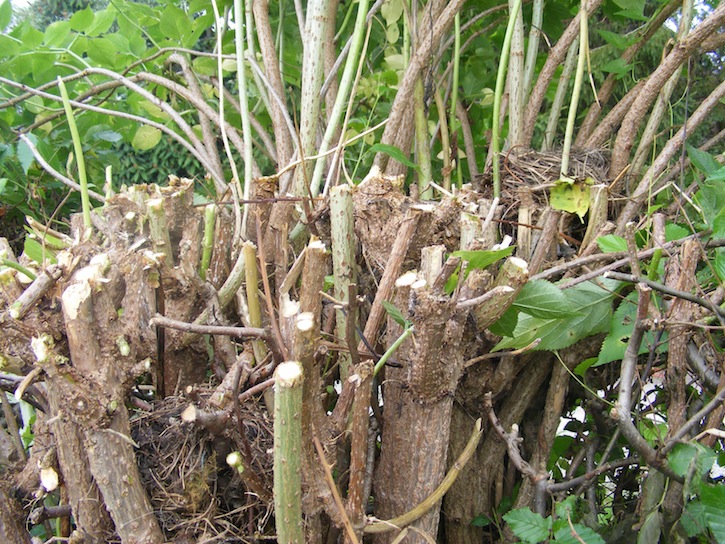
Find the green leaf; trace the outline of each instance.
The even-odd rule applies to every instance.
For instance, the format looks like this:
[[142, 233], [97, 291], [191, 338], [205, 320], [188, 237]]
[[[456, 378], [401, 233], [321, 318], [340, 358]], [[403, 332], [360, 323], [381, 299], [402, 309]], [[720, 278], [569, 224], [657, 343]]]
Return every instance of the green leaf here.
[[687, 536], [691, 538], [706, 531], [707, 523], [706, 512], [707, 508], [698, 500], [694, 500], [687, 505], [680, 519], [680, 523], [685, 530]]
[[44, 44], [50, 47], [60, 47], [64, 45], [66, 40], [70, 33], [71, 29], [71, 24], [67, 21], [58, 21], [51, 24], [45, 29], [44, 38]]
[[453, 252], [452, 255], [460, 258], [468, 263], [467, 270], [480, 270], [484, 269], [503, 258], [513, 254], [514, 246], [496, 250], [485, 250], [471, 251], [461, 250]]
[[[638, 293], [633, 291], [620, 303], [612, 318], [609, 332], [602, 345], [596, 366], [623, 359], [625, 352], [635, 325], [637, 308]], [[645, 334], [639, 350], [638, 354], [648, 353], [656, 338], [655, 332], [648, 330]], [[667, 334], [663, 333], [660, 339], [660, 344], [657, 348], [657, 353], [662, 353], [666, 351]]]
[[550, 282], [543, 280], [533, 280], [524, 285], [513, 304], [513, 306], [523, 313], [536, 317], [543, 318], [563, 318], [572, 316], [576, 314], [577, 310], [571, 303], [560, 289]]
[[42, 265], [46, 259], [53, 264], [57, 262], [54, 254], [35, 239], [27, 235], [24, 242], [24, 254], [29, 258], [38, 264]]
[[116, 17], [116, 13], [115, 10], [110, 9], [107, 9], [96, 12], [93, 22], [86, 28], [85, 33], [89, 36], [94, 37], [105, 33], [110, 29], [114, 22]]
[[508, 349], [518, 349], [528, 346], [540, 338], [540, 342], [533, 350], [558, 350], [569, 346], [585, 337], [604, 332], [608, 329], [611, 316], [611, 302], [620, 283], [612, 280], [600, 279], [597, 283], [587, 282], [563, 291], [570, 303], [579, 310], [579, 314], [566, 318], [539, 318], [524, 314], [520, 315], [518, 323], [512, 337], [504, 339], [493, 347], [492, 352]]
[[393, 159], [402, 164], [410, 168], [417, 169], [417, 165], [408, 159], [405, 155], [398, 147], [386, 144], [378, 143], [373, 145], [369, 148], [368, 153], [383, 153], [389, 155]]
[[20, 26], [20, 38], [24, 47], [28, 50], [33, 50], [38, 48], [42, 43], [44, 37], [43, 33], [31, 26], [29, 22], [27, 21]]
[[503, 518], [508, 524], [514, 534], [522, 541], [526, 543], [535, 544], [547, 539], [549, 535], [550, 518], [545, 519], [541, 516], [531, 511], [529, 507], [513, 510], [504, 515]]
[[84, 32], [93, 24], [95, 16], [93, 11], [90, 7], [86, 7], [88, 8], [75, 12], [71, 17], [70, 22], [72, 30], [79, 32]]
[[584, 360], [575, 367], [574, 372], [577, 376], [584, 377], [588, 369], [595, 365], [597, 361], [597, 357], [591, 357]]
[[479, 515], [472, 519], [469, 525], [476, 527], [486, 527], [492, 524], [492, 520], [484, 515]]
[[[453, 252], [451, 256], [456, 256], [467, 262], [466, 273], [466, 278], [471, 270], [482, 270], [501, 259], [508, 256], [513, 253], [514, 247], [510, 247], [497, 250], [483, 250], [471, 251], [461, 250]], [[446, 294], [450, 294], [454, 291], [459, 279], [458, 272], [460, 268], [451, 275], [446, 283], [444, 290]]]
[[700, 495], [700, 500], [704, 507], [705, 519], [710, 530], [718, 543], [725, 544], [725, 485], [719, 485], [712, 486], [707, 485], [702, 487]]
[[721, 281], [725, 282], [725, 248], [717, 248], [715, 254], [715, 259], [713, 260], [713, 264], [715, 271], [717, 275]]
[[721, 168], [721, 165], [708, 153], [698, 149], [687, 143], [687, 154], [692, 164], [700, 171], [707, 175], [711, 175]]
[[575, 495], [570, 495], [563, 500], [556, 503], [555, 508], [556, 514], [558, 518], [567, 518], [567, 516], [573, 516], [575, 511], [576, 505], [578, 499]]
[[191, 22], [184, 11], [172, 4], [168, 4], [161, 17], [159, 27], [161, 31], [169, 40], [177, 42], [183, 42], [183, 38], [191, 27]]
[[489, 327], [489, 331], [495, 335], [500, 336], [512, 336], [518, 322], [519, 311], [515, 307], [511, 306], [504, 313], [496, 322]]
[[12, 19], [12, 5], [10, 0], [0, 0], [0, 31], [5, 30], [10, 23]]
[[573, 523], [573, 530], [576, 534], [573, 534], [572, 529], [567, 522], [566, 526], [561, 527], [559, 530], [555, 531], [553, 542], [560, 544], [580, 544], [583, 542], [586, 544], [606, 544], [604, 539], [592, 529], [581, 524], [577, 523]]
[[677, 224], [673, 223], [667, 223], [665, 227], [665, 238], [667, 242], [681, 239], [686, 237], [690, 235], [691, 231], [687, 228]]
[[[100, 38], [92, 38], [88, 51], [88, 55], [93, 61], [102, 66], [108, 66], [115, 67], [119, 54], [119, 48], [116, 40], [111, 39], [111, 35]], [[125, 49], [128, 50], [128, 43], [126, 39]]]
[[708, 226], [712, 226], [714, 219], [725, 207], [725, 167], [723, 167], [712, 174], [708, 176], [706, 180], [700, 184], [700, 189], [695, 195], [694, 199], [696, 203], [702, 211], [703, 218]]
[[382, 305], [385, 310], [392, 319], [402, 327], [407, 327], [407, 321], [405, 317], [399, 309], [391, 303], [387, 301], [382, 301]]
[[[17, 145], [17, 156], [24, 173], [27, 174], [30, 167], [35, 160], [33, 153], [24, 141], [20, 141]], [[33, 134], [28, 134], [27, 137], [33, 145], [38, 146], [37, 139]]]
[[647, 21], [648, 19], [644, 14], [645, 0], [614, 0], [614, 3], [618, 6], [622, 8], [622, 11], [616, 12], [617, 15], [631, 19], [641, 21]]
[[608, 73], [612, 73], [620, 77], [626, 75], [632, 69], [632, 65], [621, 58], [617, 58], [610, 61], [602, 65], [601, 68], [602, 71]]
[[637, 544], [649, 544], [659, 542], [662, 529], [662, 513], [658, 510], [654, 510], [646, 516], [646, 518], [639, 531], [637, 539]]
[[4, 58], [13, 56], [17, 53], [19, 49], [19, 45], [17, 41], [9, 36], [0, 33], [0, 58]]
[[633, 39], [622, 34], [609, 31], [605, 30], [595, 30], [608, 44], [612, 45], [617, 48], [622, 50], [628, 47], [633, 43]]
[[588, 211], [590, 203], [590, 180], [569, 182], [567, 179], [559, 179], [550, 190], [550, 206], [555, 209], [577, 214], [581, 221]]
[[695, 472], [693, 475], [693, 481], [698, 480], [711, 470], [714, 463], [717, 458], [717, 454], [711, 449], [703, 445], [696, 443], [682, 443], [676, 445], [668, 456], [667, 459], [669, 465], [676, 474], [684, 477], [691, 469], [694, 464]]
[[712, 224], [712, 228], [713, 232], [712, 234], [713, 238], [725, 238], [725, 209], [722, 209], [714, 218]]
[[610, 253], [626, 251], [627, 249], [627, 244], [625, 239], [619, 236], [610, 234], [598, 237], [596, 241], [600, 249], [604, 253]]
[[103, 130], [93, 133], [93, 137], [99, 140], [113, 143], [118, 142], [122, 140], [122, 136], [118, 132], [111, 130]]
[[161, 139], [162, 132], [157, 128], [146, 125], [142, 125], [137, 131], [132, 141], [133, 147], [141, 151], [143, 151], [151, 149], [157, 145]]

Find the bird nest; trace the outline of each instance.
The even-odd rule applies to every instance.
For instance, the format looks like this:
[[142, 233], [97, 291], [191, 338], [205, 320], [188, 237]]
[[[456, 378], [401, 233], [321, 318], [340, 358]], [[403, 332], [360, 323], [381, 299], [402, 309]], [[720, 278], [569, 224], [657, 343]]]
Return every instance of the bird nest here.
[[[245, 487], [236, 469], [227, 465], [226, 456], [233, 451], [244, 452], [252, 459], [252, 468], [267, 488], [271, 490], [273, 430], [266, 412], [255, 403], [240, 406], [242, 425], [233, 417], [222, 433], [216, 435], [195, 423], [183, 421], [182, 412], [191, 405], [188, 397], [168, 397], [159, 403], [152, 412], [142, 412], [132, 422], [132, 436], [138, 445], [137, 460], [142, 479], [162, 528], [168, 539], [176, 543], [253, 542], [262, 535], [274, 532], [269, 522], [273, 507]], [[211, 388], [197, 389], [194, 395], [194, 405], [202, 410], [212, 392]], [[245, 439], [241, 436], [240, 428], [244, 429]]]
[[[537, 152], [532, 150], [519, 150], [515, 149], [501, 156], [501, 170], [505, 184], [516, 186], [524, 185], [534, 188], [541, 186], [549, 186], [557, 181], [561, 176], [562, 155], [560, 151]], [[608, 153], [599, 149], [573, 149], [570, 155], [568, 170], [568, 177], [576, 179], [585, 179], [590, 178], [599, 183], [603, 182], [607, 176], [610, 162]]]

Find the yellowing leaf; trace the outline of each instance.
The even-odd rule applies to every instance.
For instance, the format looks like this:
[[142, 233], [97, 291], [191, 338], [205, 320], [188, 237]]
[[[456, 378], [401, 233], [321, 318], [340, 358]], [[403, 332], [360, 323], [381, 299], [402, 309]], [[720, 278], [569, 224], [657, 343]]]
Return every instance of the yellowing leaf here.
[[132, 141], [133, 147], [142, 151], [149, 150], [158, 144], [161, 138], [161, 131], [157, 128], [146, 125], [142, 125], [137, 131]]
[[572, 181], [565, 179], [559, 179], [551, 190], [551, 197], [550, 204], [555, 209], [577, 214], [582, 221], [588, 210], [590, 202], [590, 185], [585, 181]]

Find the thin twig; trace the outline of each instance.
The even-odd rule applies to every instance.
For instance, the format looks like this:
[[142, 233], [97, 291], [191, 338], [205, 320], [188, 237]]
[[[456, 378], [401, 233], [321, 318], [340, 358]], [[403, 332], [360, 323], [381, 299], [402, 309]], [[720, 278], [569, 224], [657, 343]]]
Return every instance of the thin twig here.
[[328, 485], [343, 522], [344, 527], [348, 537], [353, 544], [360, 544], [345, 510], [343, 502], [338, 490], [331, 471], [330, 466], [327, 462], [324, 450], [317, 436], [313, 433], [312, 439], [325, 475], [325, 479]]
[[257, 338], [265, 340], [270, 339], [269, 330], [262, 328], [225, 326], [201, 325], [176, 320], [157, 314], [150, 320], [150, 325], [179, 330], [196, 334], [204, 334], [230, 336], [237, 338]]
[[660, 292], [669, 295], [695, 303], [711, 311], [721, 317], [725, 319], [725, 310], [708, 300], [686, 292], [675, 289], [654, 281], [646, 277], [616, 272], [605, 272], [602, 277], [633, 283], [643, 283], [652, 289]]

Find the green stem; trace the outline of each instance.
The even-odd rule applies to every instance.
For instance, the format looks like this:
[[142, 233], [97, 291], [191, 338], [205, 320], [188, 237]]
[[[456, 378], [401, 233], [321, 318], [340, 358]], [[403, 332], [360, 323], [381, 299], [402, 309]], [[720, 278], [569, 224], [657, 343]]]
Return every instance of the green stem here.
[[415, 84], [414, 93], [415, 142], [416, 146], [416, 161], [418, 168], [418, 185], [419, 191], [418, 198], [421, 200], [431, 200], [433, 195], [430, 183], [432, 180], [432, 171], [430, 153], [430, 149], [428, 143], [428, 119], [425, 111], [424, 96], [424, 89], [422, 77], [420, 75]]
[[[243, 196], [244, 200], [248, 200], [253, 179], [252, 162], [252, 139], [248, 100], [246, 77], [244, 62], [245, 49], [244, 42], [244, 31], [242, 27], [245, 11], [241, 0], [234, 0], [234, 18], [237, 23], [235, 33], [235, 41], [237, 72], [237, 81], [239, 92], [238, 100], [241, 108], [242, 128], [244, 144], [244, 177]], [[249, 210], [249, 206], [245, 205], [243, 210], [242, 223], [242, 235], [245, 236]], [[251, 29], [247, 28], [246, 32], [251, 32]], [[221, 58], [221, 50], [219, 53]]]
[[206, 280], [206, 273], [210, 265], [213, 247], [215, 223], [216, 219], [217, 208], [215, 204], [210, 204], [205, 207], [204, 216], [204, 229], [202, 243], [202, 252], [199, 273], [202, 280]]
[[434, 97], [436, 102], [436, 107], [439, 113], [439, 126], [442, 150], [443, 168], [443, 188], [449, 192], [451, 188], [451, 173], [452, 169], [451, 160], [451, 136], [450, 131], [451, 129], [448, 125], [445, 113], [445, 104], [443, 98], [439, 89], [436, 89]]
[[84, 228], [87, 232], [92, 227], [91, 220], [91, 211], [86, 170], [81, 138], [76, 124], [68, 93], [64, 83], [62, 79], [58, 76], [57, 80], [73, 143], [76, 160], [78, 167], [78, 173], [81, 190], [81, 199]]
[[499, 121], [501, 106], [501, 102], [504, 89], [506, 68], [508, 63], [509, 52], [516, 19], [521, 6], [522, 0], [516, 0], [513, 9], [510, 14], [502, 49], [501, 57], [498, 69], [494, 98], [492, 130], [492, 146], [494, 198], [499, 198], [501, 192], [500, 169], [499, 159], [500, 151], [500, 134]]
[[378, 373], [384, 366], [387, 361], [395, 352], [410, 335], [414, 333], [414, 328], [411, 324], [410, 326], [406, 327], [402, 334], [395, 341], [381, 357], [374, 367], [374, 375], [377, 375]]
[[[355, 281], [355, 244], [352, 186], [342, 184], [330, 188], [330, 211], [334, 289], [335, 299], [345, 303], [349, 302], [349, 285]], [[346, 338], [347, 319], [355, 320], [357, 318], [339, 309], [336, 313], [336, 331], [338, 338]], [[340, 353], [338, 357], [340, 368], [340, 375], [342, 380], [346, 380], [349, 374], [350, 358], [348, 354]]]
[[547, 151], [552, 149], [560, 114], [567, 92], [570, 78], [574, 68], [577, 57], [577, 52], [579, 48], [579, 40], [577, 37], [572, 44], [567, 54], [563, 67], [561, 75], [558, 80], [556, 93], [549, 112], [549, 116], [545, 133], [544, 143], [542, 146], [542, 151]]
[[[369, 0], [359, 0], [357, 16], [354, 28], [351, 46], [342, 75], [339, 88], [319, 150], [319, 154], [325, 153], [329, 148], [330, 144], [336, 133], [348, 103], [348, 96], [352, 89], [366, 32], [366, 17], [368, 9]], [[327, 157], [322, 157], [316, 161], [310, 189], [313, 197], [319, 194], [324, 167], [327, 162]]]
[[[456, 13], [454, 21], [454, 42], [453, 65], [453, 77], [450, 104], [450, 110], [448, 127], [451, 141], [455, 141], [455, 137], [460, 127], [457, 119], [456, 112], [458, 97], [458, 91], [460, 76], [460, 51], [461, 47], [460, 36], [461, 34], [460, 13]], [[458, 186], [462, 186], [462, 170], [459, 164], [458, 151], [453, 158], [457, 175]], [[455, 148], [458, 149], [458, 144]]]
[[296, 544], [304, 542], [304, 537], [301, 502], [301, 470], [302, 436], [301, 428], [303, 371], [299, 362], [286, 362], [279, 365], [275, 373], [274, 434], [274, 498], [277, 539], [280, 544]]
[[[323, 81], [324, 55], [324, 41], [329, 17], [327, 13], [329, 6], [329, 0], [308, 0], [307, 5], [307, 12], [304, 33], [304, 57], [302, 65], [301, 84], [299, 140], [300, 144], [299, 158], [303, 160], [307, 157], [314, 154], [317, 142], [317, 132], [321, 106], [320, 91]], [[295, 169], [293, 184], [293, 195], [301, 197], [309, 196], [312, 186], [311, 180], [312, 174], [311, 165], [306, 161]], [[354, 56], [351, 50], [350, 57]]]
[[6, 267], [11, 268], [23, 274], [32, 281], [38, 278], [34, 273], [25, 267], [11, 260], [4, 258], [0, 258], [0, 264]]
[[582, 0], [580, 10], [580, 19], [579, 56], [567, 122], [564, 144], [562, 152], [561, 177], [563, 178], [568, 176], [568, 170], [570, 154], [579, 98], [583, 80], [586, 57], [586, 52], [588, 48], [588, 18], [586, 10], [586, 0]]
[[[257, 266], [257, 259], [256, 248], [252, 242], [246, 241], [242, 246], [242, 253], [245, 264], [245, 273], [247, 308], [250, 327], [258, 328], [262, 328], [262, 320], [261, 307], [259, 299], [258, 285], [259, 281]], [[267, 354], [267, 350], [263, 341], [259, 340], [253, 340], [252, 345], [255, 358], [257, 364], [261, 364]]]

